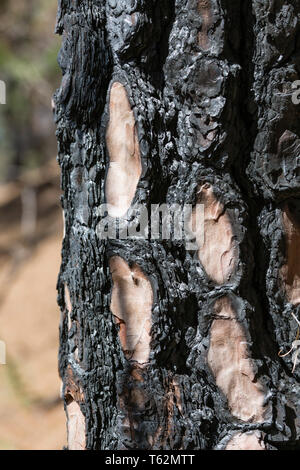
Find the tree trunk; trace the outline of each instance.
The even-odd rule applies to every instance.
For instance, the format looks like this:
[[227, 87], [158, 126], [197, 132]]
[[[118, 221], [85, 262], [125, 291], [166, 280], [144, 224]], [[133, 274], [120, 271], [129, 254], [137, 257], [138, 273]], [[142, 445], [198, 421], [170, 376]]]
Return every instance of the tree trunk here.
[[[300, 302], [300, 186], [299, 131], [300, 107], [292, 103], [292, 84], [300, 75], [300, 5], [298, 0], [93, 0], [60, 0], [56, 31], [64, 36], [59, 58], [63, 74], [62, 84], [55, 96], [57, 131], [62, 179], [65, 232], [58, 289], [62, 314], [60, 344], [60, 366], [68, 423], [69, 449], [300, 449], [299, 394], [300, 369], [297, 365], [297, 307]], [[195, 251], [187, 249], [185, 240], [143, 239], [101, 239], [97, 230], [101, 221], [100, 204], [109, 203], [109, 214], [114, 220], [138, 203], [150, 210], [151, 204], [203, 204], [204, 214], [204, 241]]]

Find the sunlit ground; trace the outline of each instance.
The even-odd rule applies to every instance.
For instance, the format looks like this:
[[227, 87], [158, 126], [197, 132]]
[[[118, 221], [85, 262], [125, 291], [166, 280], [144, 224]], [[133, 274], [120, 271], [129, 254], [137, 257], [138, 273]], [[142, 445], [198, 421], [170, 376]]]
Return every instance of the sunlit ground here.
[[7, 349], [7, 365], [0, 365], [0, 449], [62, 449], [66, 442], [65, 418], [62, 403], [60, 399], [60, 384], [57, 369], [58, 333], [60, 315], [56, 300], [56, 283], [59, 270], [62, 235], [61, 211], [59, 205], [58, 173], [56, 162], [44, 171], [44, 175], [32, 173], [28, 178], [37, 183], [33, 185], [36, 202], [33, 206], [35, 213], [26, 225], [26, 204], [22, 203], [22, 190], [18, 189], [18, 185], [10, 186], [0, 188], [0, 339], [5, 341]]

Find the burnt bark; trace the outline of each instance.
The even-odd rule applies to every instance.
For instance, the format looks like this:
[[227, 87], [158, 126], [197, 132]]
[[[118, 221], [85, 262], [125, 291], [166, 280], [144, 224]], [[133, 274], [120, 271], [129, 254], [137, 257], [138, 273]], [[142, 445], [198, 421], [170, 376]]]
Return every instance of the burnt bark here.
[[[292, 84], [300, 75], [300, 5], [298, 0], [131, 0], [60, 0], [56, 31], [63, 35], [59, 61], [63, 74], [62, 85], [55, 95], [55, 112], [62, 180], [65, 227], [58, 290], [62, 317], [60, 333], [60, 369], [69, 424], [69, 448], [104, 449], [300, 449], [299, 396], [300, 370], [292, 353], [285, 356], [297, 336], [297, 310], [300, 273], [295, 260], [300, 252], [299, 107], [292, 103]], [[206, 241], [198, 252], [186, 250], [185, 240], [101, 240], [97, 234], [99, 207], [110, 197], [117, 211], [135, 204], [204, 204]]]

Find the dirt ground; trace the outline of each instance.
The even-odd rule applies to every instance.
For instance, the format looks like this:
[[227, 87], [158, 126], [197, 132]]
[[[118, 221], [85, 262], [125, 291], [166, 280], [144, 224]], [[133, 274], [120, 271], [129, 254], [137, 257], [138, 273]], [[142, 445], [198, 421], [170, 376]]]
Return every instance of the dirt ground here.
[[58, 333], [60, 314], [56, 302], [56, 283], [59, 270], [62, 235], [61, 211], [59, 205], [59, 185], [55, 166], [52, 176], [47, 170], [43, 176], [37, 175], [36, 182], [30, 185], [36, 198], [34, 205], [35, 220], [29, 214], [29, 223], [24, 222], [24, 215], [28, 210], [20, 198], [26, 182], [16, 186], [14, 192], [11, 187], [5, 192], [3, 187], [0, 191], [0, 339], [6, 343], [6, 365], [0, 365], [0, 449], [40, 450], [61, 449], [66, 445], [65, 415], [60, 397], [60, 382], [57, 369]]

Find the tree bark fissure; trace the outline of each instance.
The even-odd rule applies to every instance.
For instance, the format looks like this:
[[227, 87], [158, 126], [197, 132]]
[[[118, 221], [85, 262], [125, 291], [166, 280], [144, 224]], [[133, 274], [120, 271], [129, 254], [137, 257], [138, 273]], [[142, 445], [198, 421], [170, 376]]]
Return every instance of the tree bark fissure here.
[[[296, 258], [300, 251], [299, 108], [292, 103], [291, 89], [300, 72], [300, 6], [297, 0], [133, 0], [59, 0], [57, 32], [63, 35], [59, 59], [63, 75], [60, 89], [54, 94], [59, 162], [61, 166], [65, 227], [58, 290], [62, 317], [60, 331], [60, 367], [68, 421], [69, 449], [300, 449], [299, 368], [293, 368], [293, 354], [278, 356], [279, 351], [288, 352], [297, 335], [297, 313], [300, 283]], [[185, 240], [101, 240], [97, 234], [100, 204], [112, 203], [112, 217], [117, 217], [135, 204], [144, 204], [149, 210], [152, 204], [204, 204], [204, 245], [194, 252], [186, 249]], [[127, 224], [135, 225], [134, 216]]]

